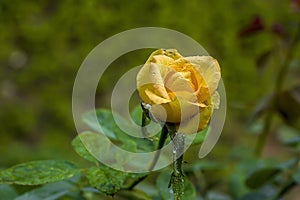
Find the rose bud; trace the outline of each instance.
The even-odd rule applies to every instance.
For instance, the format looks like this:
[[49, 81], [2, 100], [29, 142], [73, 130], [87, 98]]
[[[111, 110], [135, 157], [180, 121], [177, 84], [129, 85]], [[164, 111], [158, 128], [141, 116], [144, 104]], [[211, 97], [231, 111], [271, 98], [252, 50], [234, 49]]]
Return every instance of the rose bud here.
[[174, 49], [163, 50], [161, 49], [152, 53], [147, 61], [137, 74], [137, 89], [144, 104], [149, 107], [149, 113], [153, 120], [162, 123], [172, 123], [176, 125], [180, 132], [188, 134], [195, 133], [205, 128], [210, 120], [213, 110], [218, 108], [219, 104], [219, 95], [216, 90], [221, 76], [220, 69], [218, 62], [210, 56], [199, 56], [183, 57]]

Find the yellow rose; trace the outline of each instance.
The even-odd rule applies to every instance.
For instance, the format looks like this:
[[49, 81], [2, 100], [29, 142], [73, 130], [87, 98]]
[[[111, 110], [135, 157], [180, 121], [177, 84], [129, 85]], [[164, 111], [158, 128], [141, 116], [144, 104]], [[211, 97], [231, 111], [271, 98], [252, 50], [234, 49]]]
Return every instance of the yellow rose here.
[[160, 122], [167, 122], [176, 124], [180, 129], [179, 131], [187, 134], [199, 131], [206, 127], [212, 114], [213, 109], [217, 109], [219, 104], [219, 96], [216, 90], [221, 76], [219, 64], [215, 59], [209, 56], [199, 56], [183, 57], [174, 49], [163, 50], [161, 49], [152, 53], [149, 58], [139, 72], [137, 76], [137, 89], [141, 98], [145, 104], [149, 104], [149, 112], [154, 119]]

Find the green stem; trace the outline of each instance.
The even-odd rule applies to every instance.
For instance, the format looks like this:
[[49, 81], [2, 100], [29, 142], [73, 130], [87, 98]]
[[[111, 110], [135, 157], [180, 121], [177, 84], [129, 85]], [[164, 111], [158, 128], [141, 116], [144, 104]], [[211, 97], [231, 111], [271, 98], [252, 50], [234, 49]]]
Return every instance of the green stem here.
[[148, 138], [148, 134], [149, 135], [146, 128], [147, 118], [147, 116], [144, 110], [142, 113], [142, 133], [144, 137], [144, 138]]
[[271, 99], [269, 107], [267, 109], [264, 125], [262, 132], [259, 136], [256, 146], [255, 150], [255, 154], [259, 156], [261, 155], [267, 138], [270, 132], [273, 118], [273, 113], [276, 101], [277, 95], [281, 92], [283, 85], [285, 79], [288, 71], [290, 59], [291, 59], [298, 42], [299, 42], [300, 38], [300, 20], [299, 18], [296, 33], [287, 51], [287, 53], [277, 75], [272, 99]]
[[[255, 150], [255, 154], [258, 156], [260, 156], [262, 154], [263, 148], [267, 140], [267, 138], [269, 134], [271, 128], [273, 115], [272, 111], [273, 107], [269, 106], [269, 107], [266, 114], [263, 128], [262, 133], [259, 135]], [[272, 101], [271, 104], [273, 104]]]
[[136, 180], [127, 188], [125, 189], [130, 190], [134, 189], [135, 186], [142, 181], [148, 176], [148, 174], [146, 175], [141, 177]]
[[184, 189], [184, 176], [182, 168], [183, 157], [184, 149], [184, 135], [180, 133], [176, 133], [175, 125], [171, 124], [173, 125], [170, 125], [170, 129], [169, 134], [172, 140], [173, 146], [173, 174], [172, 172], [170, 183], [172, 187], [172, 189], [174, 193], [174, 199], [177, 200], [181, 200], [183, 199]]
[[142, 111], [143, 109], [142, 116], [142, 133], [144, 138], [149, 140], [152, 141], [152, 140], [148, 138], [149, 134], [147, 131], [146, 124], [147, 126], [147, 119], [149, 119], [149, 112], [148, 110], [144, 108], [143, 104], [141, 102]]
[[158, 145], [156, 153], [154, 158], [149, 168], [149, 171], [152, 171], [154, 168], [157, 162], [160, 155], [160, 150], [163, 146], [167, 138], [168, 134], [168, 129], [165, 124], [162, 129], [161, 134]]
[[281, 187], [278, 191], [270, 200], [274, 200], [281, 199], [281, 197], [289, 191], [295, 186], [297, 185], [291, 178], [293, 174], [297, 169], [299, 164], [300, 156], [298, 155], [297, 154], [297, 158], [295, 162], [288, 171], [286, 171], [284, 179], [285, 180]]
[[290, 44], [289, 48], [288, 48], [286, 56], [284, 60], [277, 76], [276, 83], [275, 92], [278, 91], [280, 91], [282, 89], [283, 83], [288, 71], [290, 59], [292, 58], [292, 54], [294, 53], [296, 46], [297, 48], [297, 43], [299, 42], [300, 38], [300, 18], [299, 18], [295, 35], [293, 39]]
[[281, 199], [281, 197], [289, 191], [295, 186], [297, 185], [294, 181], [290, 181], [288, 182], [280, 189], [279, 190], [277, 194], [273, 197], [272, 196], [271, 200], [276, 200]]
[[[167, 138], [168, 134], [168, 130], [166, 126], [163, 126], [157, 149], [154, 159], [153, 159], [151, 164], [149, 168], [149, 171], [152, 171], [154, 168], [157, 162], [160, 155], [160, 150], [163, 146]], [[146, 176], [143, 176], [134, 181], [134, 182], [126, 189], [131, 190], [139, 183], [145, 179], [148, 175], [144, 175]], [[142, 120], [142, 130], [144, 135], [146, 129], [144, 129], [144, 127], [146, 124], [147, 116], [148, 118], [147, 114], [144, 109], [143, 109]], [[143, 105], [142, 107], [143, 108]]]

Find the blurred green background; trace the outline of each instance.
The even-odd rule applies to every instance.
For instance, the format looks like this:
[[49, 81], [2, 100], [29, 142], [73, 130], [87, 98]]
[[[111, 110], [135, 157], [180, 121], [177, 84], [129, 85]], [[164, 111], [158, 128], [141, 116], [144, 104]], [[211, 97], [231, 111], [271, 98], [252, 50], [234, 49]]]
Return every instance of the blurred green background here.
[[[81, 160], [73, 151], [70, 142], [77, 134], [74, 126], [71, 107], [72, 101], [72, 88], [76, 73], [85, 57], [94, 47], [107, 38], [122, 31], [138, 27], [153, 26], [164, 27], [176, 30], [188, 35], [200, 43], [220, 64], [227, 94], [228, 107], [226, 122], [221, 138], [208, 158], [227, 159], [226, 155], [243, 151], [250, 152], [254, 150], [257, 136], [261, 129], [260, 119], [250, 123], [252, 114], [260, 100], [272, 92], [284, 53], [296, 30], [299, 13], [296, 11], [297, 1], [283, 0], [257, 0], [245, 1], [231, 0], [227, 1], [213, 0], [208, 1], [202, 0], [176, 1], [165, 0], [141, 1], [136, 0], [126, 1], [102, 1], [90, 0], [84, 1], [56, 0], [30, 1], [0, 0], [0, 155], [0, 167], [7, 167], [20, 162], [39, 159], [58, 159]], [[120, 58], [110, 66], [107, 77], [101, 80], [96, 100], [99, 107], [109, 107], [110, 92], [117, 77], [132, 67], [144, 62], [151, 51], [133, 52]], [[279, 134], [271, 133], [264, 151], [264, 157], [275, 157], [280, 160], [286, 160], [291, 155], [279, 141]], [[283, 89], [299, 84], [300, 71], [299, 67], [300, 49], [298, 44], [294, 49], [290, 62], [290, 66]], [[278, 128], [283, 122], [279, 114], [274, 117]]]

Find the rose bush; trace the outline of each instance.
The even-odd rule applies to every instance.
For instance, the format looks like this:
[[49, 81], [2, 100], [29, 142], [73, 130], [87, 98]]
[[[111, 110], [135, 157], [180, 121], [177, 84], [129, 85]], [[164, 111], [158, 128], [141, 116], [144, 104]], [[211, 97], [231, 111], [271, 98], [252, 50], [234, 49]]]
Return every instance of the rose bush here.
[[162, 123], [167, 122], [176, 124], [180, 132], [189, 134], [194, 133], [203, 129], [207, 126], [213, 111], [213, 109], [217, 109], [219, 104], [219, 96], [216, 90], [221, 76], [220, 68], [218, 62], [210, 56], [199, 56], [183, 57], [174, 49], [163, 50], [159, 49], [151, 54], [149, 58], [139, 72], [137, 76], [137, 89], [142, 100], [145, 104], [149, 104], [149, 112], [152, 118], [157, 121]]

